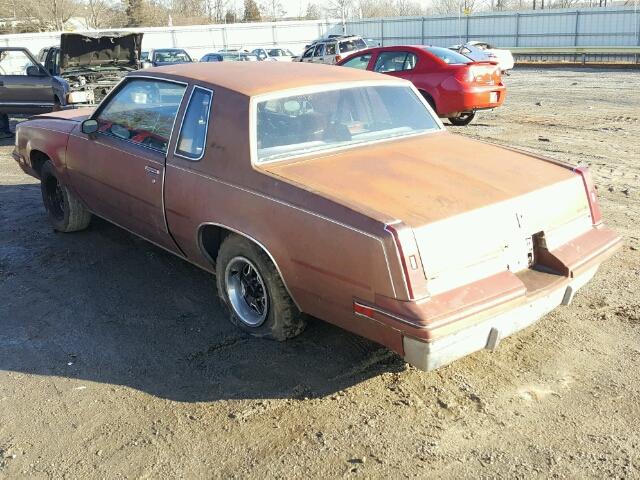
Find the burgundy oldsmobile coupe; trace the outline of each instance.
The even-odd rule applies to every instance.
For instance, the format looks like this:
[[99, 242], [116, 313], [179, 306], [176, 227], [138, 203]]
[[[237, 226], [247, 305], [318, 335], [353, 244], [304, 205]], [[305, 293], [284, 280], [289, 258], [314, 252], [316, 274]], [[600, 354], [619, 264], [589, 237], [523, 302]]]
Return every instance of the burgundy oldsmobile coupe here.
[[529, 325], [558, 305], [570, 303], [574, 293], [594, 275], [600, 263], [619, 247], [620, 237], [603, 225], [594, 187], [588, 170], [448, 134], [411, 82], [370, 72], [300, 63], [225, 62], [178, 65], [132, 72], [94, 109], [65, 111], [39, 116], [18, 125], [14, 156], [25, 171], [41, 179], [43, 200], [54, 228], [65, 233], [87, 228], [93, 215], [102, 217], [215, 274], [219, 294], [229, 308], [233, 323], [253, 335], [283, 340], [302, 332], [306, 313], [381, 343], [421, 369], [436, 368], [479, 349], [496, 347], [501, 339]]

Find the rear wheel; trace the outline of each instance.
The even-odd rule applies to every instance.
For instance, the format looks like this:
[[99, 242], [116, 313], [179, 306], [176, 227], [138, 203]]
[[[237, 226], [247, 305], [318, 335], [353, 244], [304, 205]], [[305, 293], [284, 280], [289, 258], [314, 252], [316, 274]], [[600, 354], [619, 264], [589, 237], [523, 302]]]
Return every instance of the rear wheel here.
[[230, 311], [232, 323], [246, 332], [254, 336], [282, 341], [294, 337], [303, 331], [306, 324], [305, 319], [290, 297], [274, 264], [260, 247], [240, 235], [230, 235], [222, 242], [216, 262], [216, 277], [218, 294]]
[[41, 191], [44, 205], [47, 211], [49, 219], [54, 229], [61, 232], [71, 232], [85, 229], [89, 225], [91, 218], [91, 214], [71, 192], [67, 187], [60, 183], [56, 175], [53, 165], [50, 161], [46, 161], [43, 165], [40, 172], [41, 182]]
[[449, 117], [448, 119], [451, 124], [457, 126], [465, 126], [469, 124], [474, 118], [475, 116], [475, 112], [466, 112], [468, 113], [464, 113], [457, 117]]

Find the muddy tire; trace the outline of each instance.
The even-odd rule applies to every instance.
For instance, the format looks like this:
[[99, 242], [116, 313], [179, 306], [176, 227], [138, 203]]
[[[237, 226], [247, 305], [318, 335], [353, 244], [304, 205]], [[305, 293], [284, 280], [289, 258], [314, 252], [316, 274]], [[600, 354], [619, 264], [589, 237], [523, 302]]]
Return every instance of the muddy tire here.
[[90, 222], [91, 218], [91, 214], [74, 195], [70, 192], [68, 188], [59, 182], [53, 165], [50, 161], [46, 161], [43, 165], [40, 172], [41, 184], [41, 191], [44, 205], [53, 228], [58, 231], [67, 233], [86, 229]]
[[474, 118], [475, 116], [475, 112], [469, 112], [471, 113], [466, 113], [461, 115], [458, 117], [449, 117], [448, 119], [451, 124], [457, 126], [465, 126], [469, 124]]
[[297, 336], [304, 330], [306, 323], [303, 315], [298, 309], [288, 293], [274, 264], [260, 247], [240, 235], [229, 235], [223, 242], [219, 250], [216, 262], [216, 278], [218, 294], [229, 310], [231, 323], [253, 336], [281, 341]]

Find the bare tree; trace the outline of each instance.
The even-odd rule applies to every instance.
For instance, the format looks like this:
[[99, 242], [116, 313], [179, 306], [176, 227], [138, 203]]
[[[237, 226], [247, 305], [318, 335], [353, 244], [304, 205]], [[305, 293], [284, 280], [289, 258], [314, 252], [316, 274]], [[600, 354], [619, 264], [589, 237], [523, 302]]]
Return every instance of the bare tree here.
[[391, 4], [392, 8], [394, 8], [396, 13], [394, 14], [397, 16], [414, 16], [423, 15], [424, 11], [421, 5], [418, 1], [414, 0], [396, 0], [395, 4]]
[[120, 26], [123, 22], [123, 18], [122, 11], [111, 3], [106, 0], [86, 0], [85, 10], [86, 14], [85, 16], [88, 27], [98, 29], [108, 27]]
[[39, 30], [55, 30], [59, 31], [63, 30], [66, 22], [75, 14], [78, 9], [78, 5], [75, 0], [49, 0], [45, 1], [39, 0], [15, 0], [11, 3], [17, 19], [27, 20], [37, 25]]
[[312, 20], [320, 19], [322, 16], [321, 10], [318, 4], [314, 3], [309, 3], [308, 5], [307, 3], [306, 11], [304, 17], [305, 19]]
[[343, 33], [345, 33], [346, 27], [346, 19], [352, 15], [354, 8], [353, 0], [328, 0], [326, 9], [328, 15], [334, 18], [340, 18], [342, 23], [343, 29]]
[[461, 4], [460, 0], [433, 0], [432, 7], [434, 13], [441, 15], [456, 15], [460, 13], [461, 9]]
[[280, 0], [267, 0], [262, 6], [262, 10], [264, 14], [264, 18], [271, 21], [276, 21], [280, 18], [284, 16], [286, 12]]

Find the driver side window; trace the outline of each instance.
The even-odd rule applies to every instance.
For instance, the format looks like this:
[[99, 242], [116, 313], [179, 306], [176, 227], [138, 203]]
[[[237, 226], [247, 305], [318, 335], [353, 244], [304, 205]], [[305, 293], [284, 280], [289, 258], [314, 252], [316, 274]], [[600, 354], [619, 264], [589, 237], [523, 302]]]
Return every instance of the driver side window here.
[[29, 74], [27, 71], [29, 67], [34, 65], [31, 59], [27, 56], [25, 52], [17, 50], [0, 51], [0, 75], [14, 75], [25, 76]]
[[96, 119], [98, 123], [98, 132], [166, 153], [174, 121], [186, 87], [185, 85], [158, 80], [144, 79], [134, 79], [129, 81], [113, 96], [99, 113]]

